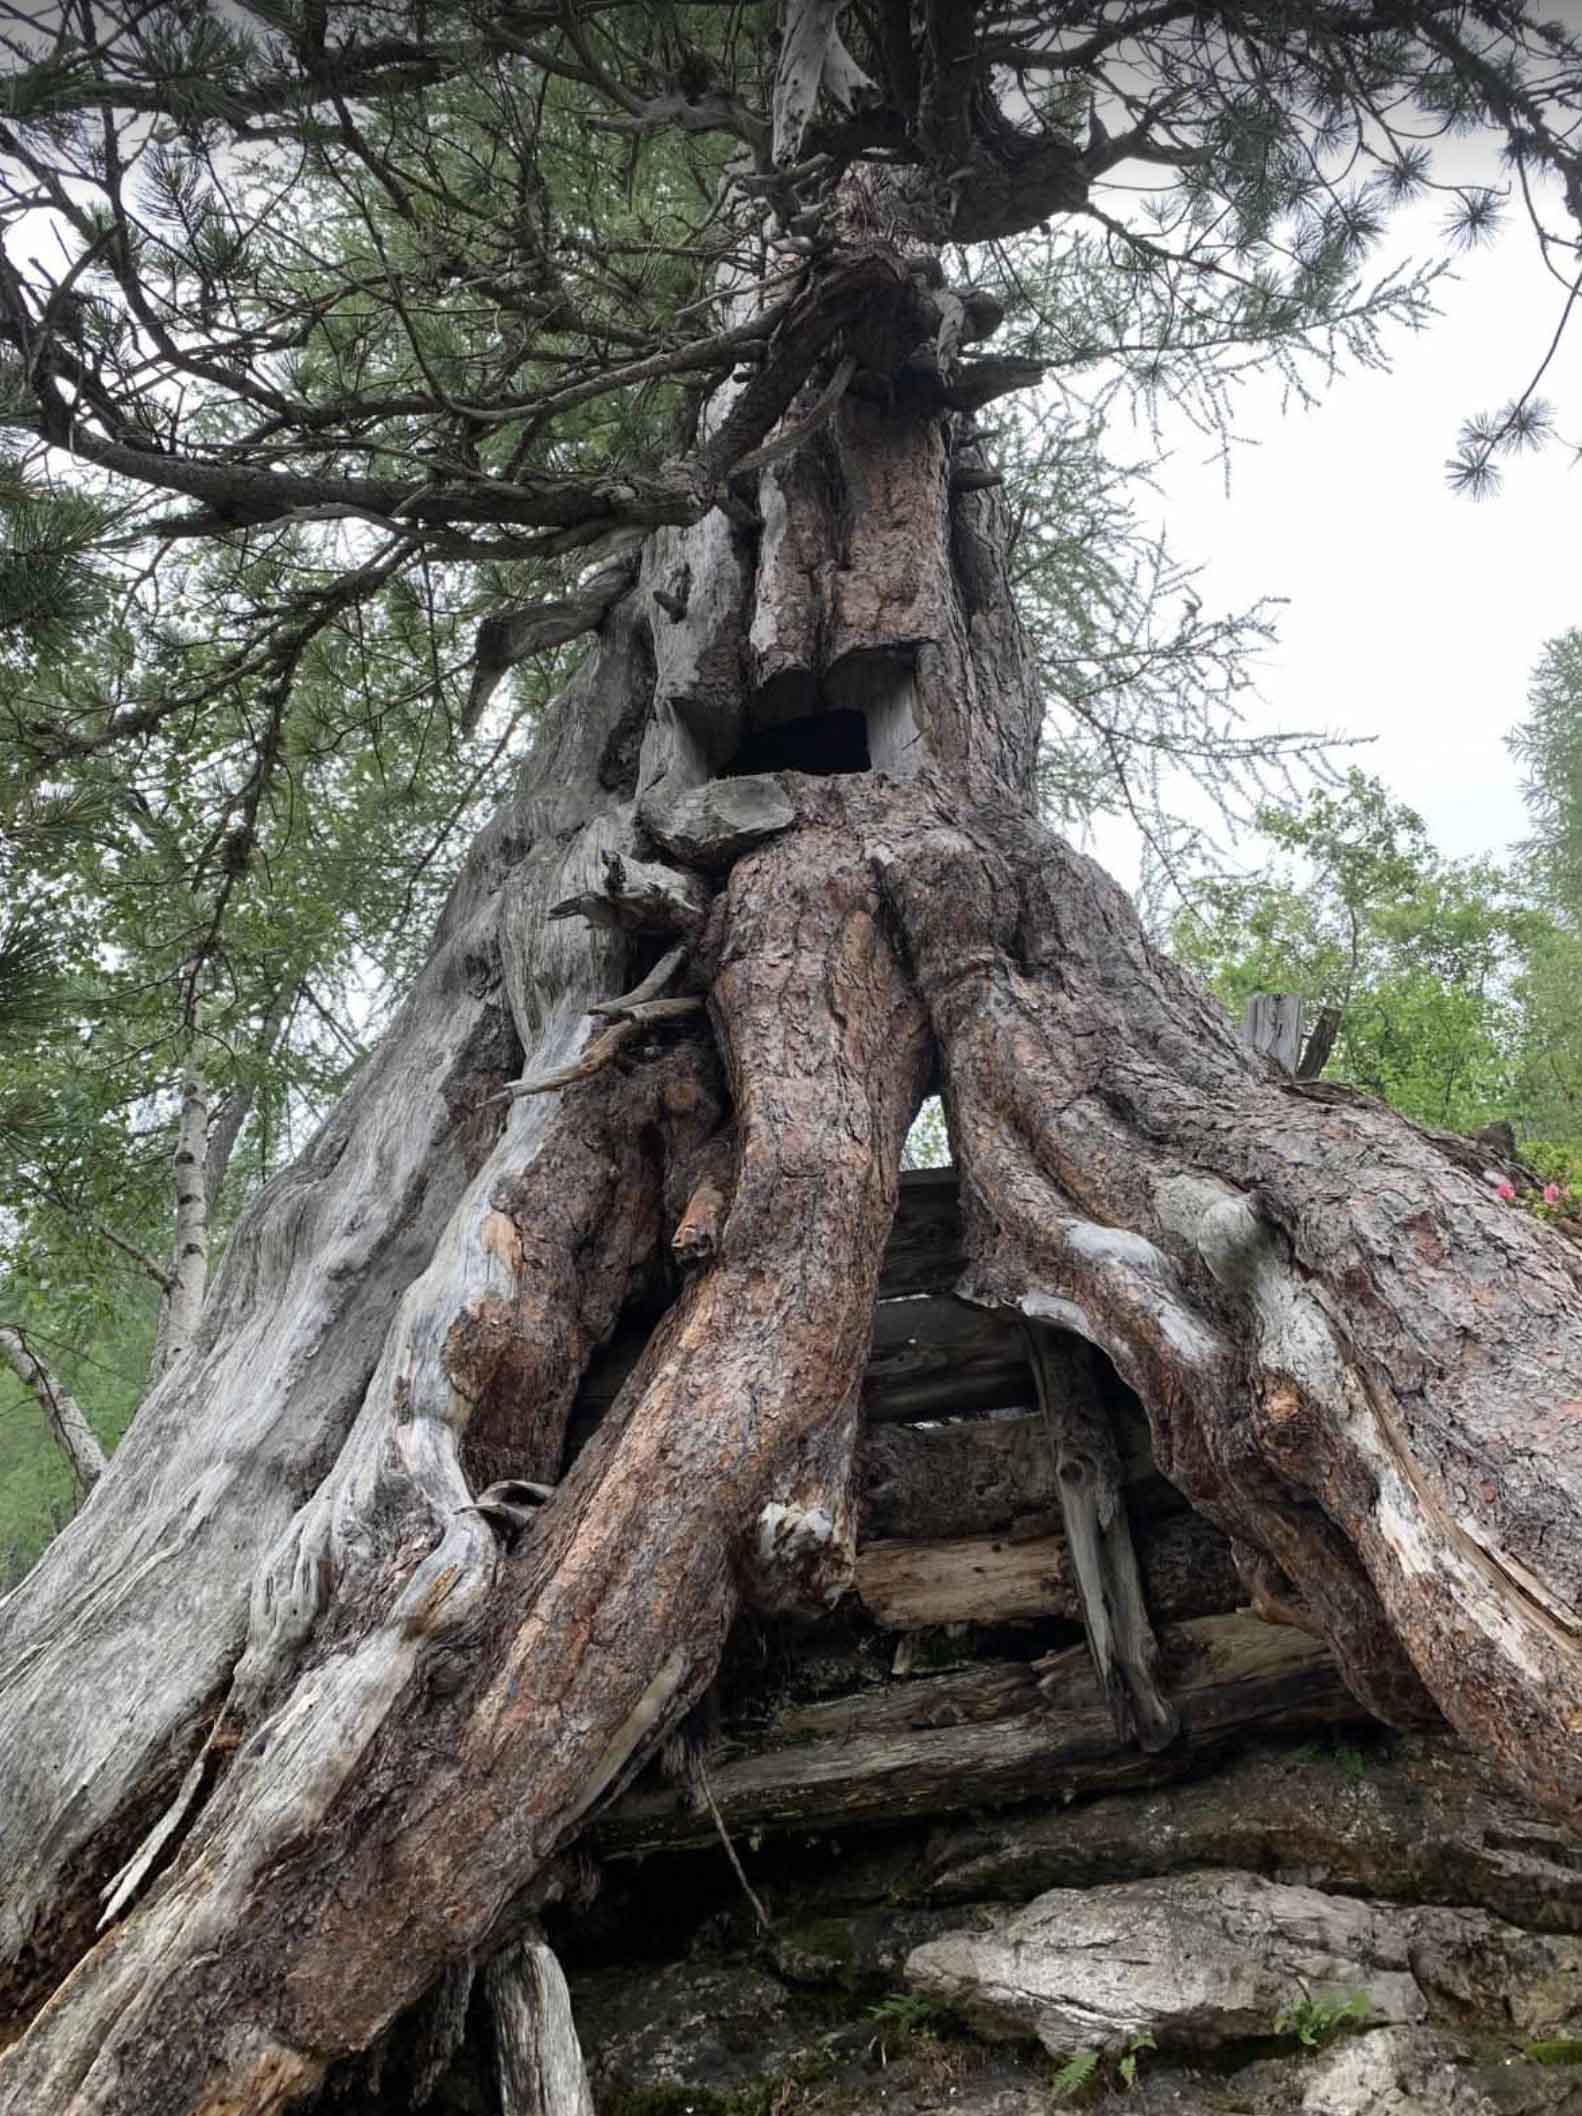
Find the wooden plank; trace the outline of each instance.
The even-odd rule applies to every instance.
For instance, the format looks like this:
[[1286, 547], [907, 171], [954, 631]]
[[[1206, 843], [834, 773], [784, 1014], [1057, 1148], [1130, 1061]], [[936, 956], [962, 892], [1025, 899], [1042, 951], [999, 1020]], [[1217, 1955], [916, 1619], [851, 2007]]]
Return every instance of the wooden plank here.
[[[906, 1172], [882, 1274], [872, 1350], [862, 1392], [863, 1415], [870, 1425], [901, 1423], [1036, 1405], [1036, 1389], [1021, 1328], [1016, 1318], [959, 1301], [950, 1291], [963, 1269], [957, 1171], [948, 1168]], [[579, 1395], [573, 1428], [580, 1437], [610, 1405], [641, 1354], [648, 1332], [643, 1328], [621, 1330], [591, 1364]]]
[[[1160, 1640], [1163, 1668], [1181, 1715], [1182, 1735], [1169, 1751], [1150, 1754], [1119, 1742], [1084, 1646], [1035, 1665], [1009, 1664], [894, 1684], [880, 1691], [783, 1712], [749, 1753], [709, 1767], [712, 1797], [731, 1833], [841, 1830], [1037, 1799], [1047, 1804], [1089, 1793], [1162, 1781], [1194, 1767], [1208, 1754], [1251, 1734], [1353, 1721], [1364, 1717], [1323, 1648], [1300, 1632], [1266, 1625], [1244, 1613], [1165, 1627]], [[646, 1782], [614, 1804], [593, 1833], [598, 1851], [612, 1856], [717, 1843], [713, 1819], [694, 1815], [674, 1789], [651, 1790]]]
[[[1053, 1618], [1081, 1622], [1083, 1607], [1072, 1574], [1068, 1542], [1062, 1534], [1015, 1539], [987, 1536], [934, 1541], [885, 1540], [858, 1549], [854, 1590], [872, 1618], [884, 1628], [907, 1631], [960, 1622], [995, 1624]], [[1246, 1591], [1237, 1574], [1228, 1539], [1199, 1516], [1184, 1512], [1157, 1523], [1147, 1535], [1138, 1534], [1143, 1582], [1149, 1608], [1157, 1620], [1226, 1613], [1246, 1603]]]
[[[863, 1414], [875, 1423], [1033, 1404], [1034, 1387], [1021, 1334], [1015, 1320], [941, 1294], [882, 1301], [875, 1310], [874, 1342], [863, 1390]], [[578, 1418], [606, 1410], [640, 1356], [648, 1337], [645, 1329], [621, 1330], [590, 1366], [578, 1398]]]
[[[1019, 1525], [1027, 1534], [1053, 1532], [1060, 1524], [1053, 1463], [1039, 1415], [1029, 1414], [971, 1418], [933, 1425], [871, 1424], [861, 1438], [858, 1461], [860, 1541], [933, 1539], [1002, 1534]], [[1185, 1509], [1186, 1500], [1153, 1468], [1149, 1425], [1133, 1398], [1114, 1408], [1129, 1510], [1135, 1520]]]
[[1301, 1053], [1305, 1003], [1300, 995], [1259, 993], [1251, 996], [1247, 1002], [1239, 1030], [1240, 1038], [1255, 1050], [1271, 1058], [1288, 1074], [1295, 1075]]
[[988, 1409], [1033, 1406], [1037, 1397], [1021, 1331], [1016, 1319], [960, 1301], [949, 1294], [881, 1301], [876, 1309], [873, 1344], [862, 1390], [863, 1416], [872, 1424]]
[[965, 1261], [961, 1245], [958, 1173], [954, 1167], [909, 1171], [902, 1174], [898, 1206], [881, 1271], [879, 1298], [883, 1301], [917, 1293], [949, 1291], [960, 1277]]

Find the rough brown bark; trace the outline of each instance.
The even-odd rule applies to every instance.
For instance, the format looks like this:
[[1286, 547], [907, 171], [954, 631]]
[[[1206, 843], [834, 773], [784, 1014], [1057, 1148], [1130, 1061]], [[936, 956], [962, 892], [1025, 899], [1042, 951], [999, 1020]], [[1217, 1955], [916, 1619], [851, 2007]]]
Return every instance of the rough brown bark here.
[[[1158, 1467], [1271, 1569], [1369, 1706], [1400, 1718], [1440, 1708], [1555, 1810], [1582, 1811], [1582, 1739], [1575, 1722], [1582, 1474], [1582, 1262], [1568, 1244], [1502, 1208], [1450, 1148], [1362, 1100], [1281, 1081], [1146, 941], [1127, 900], [1032, 817], [1037, 704], [1004, 579], [998, 500], [952, 477], [964, 444], [951, 419], [826, 391], [848, 353], [808, 385], [808, 438], [762, 470], [759, 525], [683, 507], [659, 530], [507, 807], [468, 860], [420, 987], [340, 1112], [243, 1223], [190, 1353], [156, 1391], [79, 1519], [6, 1605], [0, 1623], [0, 2002], [17, 2045], [0, 2061], [0, 2111], [105, 2116], [284, 2110], [436, 1983], [450, 1989], [515, 1941], [547, 1886], [546, 1867], [701, 1696], [735, 1610], [824, 1607], [851, 1573], [852, 1452], [904, 1130], [937, 1060], [962, 1177], [963, 1296], [1001, 1319], [1072, 1331], [1106, 1351], [1148, 1410]], [[953, 1771], [983, 1799], [1025, 1797], [1029, 1767], [1117, 1779], [1175, 1766], [1121, 1749], [1104, 1713], [1045, 1692], [1016, 1743], [944, 1729], [917, 1764], [919, 1804]], [[479, 1496], [502, 1479], [553, 1484], [580, 1374], [625, 1310], [658, 1321], [598, 1430], [530, 1526]], [[829, 338], [880, 288], [889, 322], [925, 314], [906, 259], [869, 244]], [[859, 717], [873, 770], [818, 776], [830, 712]], [[1262, 1631], [1274, 1698], [1318, 1650], [1298, 1632]], [[703, 442], [705, 455], [779, 412], [754, 383]], [[770, 737], [790, 746], [786, 770], [718, 776]], [[1166, 1662], [1162, 1688], [1194, 1729], [1194, 1677]]]
[[1219, 1010], [1148, 946], [1129, 903], [1095, 868], [1018, 817], [958, 816], [922, 825], [932, 850], [890, 828], [898, 908], [942, 1048], [973, 1256], [963, 1291], [1081, 1332], [1105, 1347], [1150, 1410], [1159, 1465], [1223, 1526], [1278, 1562], [1369, 1706], [1403, 1720], [1437, 1705], [1544, 1800], [1574, 1816], [1582, 1793], [1582, 1749], [1574, 1721], [1579, 1580], [1572, 1539], [1557, 1532], [1582, 1498], [1580, 1265], [1571, 1247], [1499, 1206], [1455, 1142], [1424, 1134], [1363, 1097], [1285, 1082], [1239, 1045]]

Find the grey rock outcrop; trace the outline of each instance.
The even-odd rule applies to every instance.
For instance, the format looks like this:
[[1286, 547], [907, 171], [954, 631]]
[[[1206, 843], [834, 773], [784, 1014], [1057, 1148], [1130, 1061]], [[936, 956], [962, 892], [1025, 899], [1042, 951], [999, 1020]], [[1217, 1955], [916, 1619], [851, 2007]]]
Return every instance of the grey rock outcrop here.
[[1084, 1890], [1052, 1890], [987, 1931], [963, 1931], [926, 1943], [908, 1957], [907, 1978], [914, 1991], [954, 2011], [980, 2032], [1015, 2039], [1034, 2036], [1052, 2053], [1122, 2050], [1137, 2037], [1151, 2036], [1161, 2045], [1197, 2050], [1270, 2034], [1295, 2005], [1360, 1995], [1369, 2022], [1402, 2026], [1440, 2020], [1464, 2029], [1529, 2037], [1571, 2033], [1582, 2019], [1582, 1941], [1519, 1931], [1479, 1910], [1381, 1905], [1231, 1871], [1166, 1876]]

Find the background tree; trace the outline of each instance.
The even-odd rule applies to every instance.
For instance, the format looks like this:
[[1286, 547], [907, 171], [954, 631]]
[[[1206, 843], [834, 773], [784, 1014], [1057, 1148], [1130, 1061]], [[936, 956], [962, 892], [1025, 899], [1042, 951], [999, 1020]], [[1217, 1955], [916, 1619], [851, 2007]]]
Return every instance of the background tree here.
[[[126, 578], [98, 543], [110, 533], [102, 505], [22, 480], [12, 489], [0, 581], [14, 624], [4, 706], [17, 737], [0, 769], [0, 840], [8, 897], [7, 1085], [0, 1116], [5, 1198], [3, 1322], [25, 1332], [34, 1360], [98, 1414], [106, 1442], [123, 1428], [151, 1362], [154, 1377], [190, 1332], [208, 1270], [240, 1205], [313, 1129], [408, 980], [462, 844], [492, 803], [491, 771], [540, 694], [530, 682], [466, 745], [454, 734], [469, 679], [460, 648], [435, 667], [455, 624], [439, 581], [423, 577], [350, 633], [325, 632], [305, 651], [267, 768], [258, 751], [270, 710], [257, 682], [233, 680], [219, 624], [244, 637], [262, 602], [302, 592], [290, 555], [166, 557], [151, 576]], [[126, 744], [86, 747], [41, 769], [27, 735], [48, 715], [212, 683], [218, 695], [196, 724], [160, 722]], [[26, 1473], [9, 1482], [0, 1539], [30, 1559], [64, 1496], [60, 1478], [32, 1460], [25, 1435], [41, 1435], [30, 1386], [10, 1377], [4, 1422]], [[93, 1343], [93, 1365], [81, 1368], [73, 1347]]]
[[[1158, 1465], [1269, 1568], [1372, 1709], [1400, 1721], [1439, 1707], [1561, 1813], [1582, 1796], [1574, 1697], [1581, 1273], [1569, 1244], [1493, 1204], [1478, 1172], [1372, 1103], [1294, 1090], [1238, 1046], [1211, 1000], [1151, 949], [1126, 898], [1036, 820], [1040, 702], [1006, 567], [1014, 530], [978, 416], [1055, 365], [1213, 392], [1225, 353], [1320, 359], [1422, 297], [1355, 281], [1388, 200], [1430, 182], [1433, 138], [1489, 123], [1521, 162], [1549, 254], [1576, 259], [1575, 39], [1519, 9], [959, 8], [491, 7], [424, 5], [60, 10], [20, 34], [5, 126], [13, 225], [46, 208], [64, 248], [9, 244], [0, 281], [6, 422], [102, 487], [130, 553], [213, 546], [198, 608], [112, 689], [74, 690], [13, 724], [33, 777], [162, 737], [201, 761], [244, 718], [247, 741], [209, 785], [179, 1033], [202, 1040], [224, 933], [348, 637], [403, 638], [394, 611], [435, 568], [459, 567], [480, 622], [464, 722], [525, 653], [598, 634], [461, 869], [422, 970], [336, 1111], [242, 1217], [190, 1348], [162, 1373], [85, 1508], [3, 1606], [0, 1999], [20, 2036], [0, 2063], [0, 2108], [122, 2112], [284, 2108], [315, 2093], [429, 1992], [443, 2024], [481, 1961], [503, 1976], [581, 1828], [705, 1694], [737, 1610], [823, 1608], [849, 1577], [854, 1408], [904, 1133], [937, 1077], [966, 1198], [964, 1295], [1101, 1345], [1148, 1405]], [[567, 1468], [567, 1420], [586, 1359], [623, 1314], [652, 1332], [617, 1405]], [[1155, 1743], [1172, 1731], [1145, 1622], [1103, 1662], [1118, 1721]], [[1126, 1562], [1088, 1497], [1093, 1632]], [[1482, 462], [1538, 430], [1530, 399], [1475, 439]], [[1158, 179], [1143, 211], [1112, 212], [1104, 180], [1128, 168]], [[1458, 190], [1461, 231], [1487, 226], [1493, 201]], [[1470, 1456], [1495, 1496], [1460, 1497]]]
[[1525, 772], [1524, 787], [1535, 831], [1522, 850], [1526, 883], [1551, 917], [1528, 952], [1521, 985], [1525, 1030], [1521, 1097], [1538, 1137], [1561, 1144], [1574, 1162], [1582, 1161], [1582, 916], [1582, 634], [1571, 630], [1549, 643], [1539, 661], [1529, 692], [1530, 714], [1509, 740]]
[[1524, 901], [1507, 874], [1488, 860], [1445, 861], [1432, 846], [1420, 816], [1354, 768], [1342, 790], [1316, 789], [1299, 811], [1265, 810], [1259, 826], [1272, 843], [1304, 863], [1253, 878], [1219, 877], [1202, 881], [1171, 925], [1171, 950], [1205, 977], [1236, 1019], [1254, 992], [1298, 992], [1316, 1008], [1334, 1007], [1341, 1017], [1327, 1075], [1364, 1089], [1425, 1124], [1465, 1131], [1515, 1114], [1525, 1024], [1517, 986], [1535, 950], [1552, 940], [1552, 923]]

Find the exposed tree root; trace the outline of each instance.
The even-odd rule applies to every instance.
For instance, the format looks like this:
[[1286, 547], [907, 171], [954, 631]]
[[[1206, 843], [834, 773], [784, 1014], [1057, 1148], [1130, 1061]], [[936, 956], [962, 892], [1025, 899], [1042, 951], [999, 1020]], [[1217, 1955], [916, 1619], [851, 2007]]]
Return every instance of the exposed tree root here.
[[1534, 1796], [1573, 1820], [1582, 1812], [1582, 1549], [1569, 1526], [1582, 1516], [1582, 1268], [1572, 1248], [1504, 1207], [1441, 1143], [1363, 1097], [1317, 1100], [1241, 1047], [1215, 1005], [1148, 945], [1130, 902], [1094, 865], [1018, 817], [962, 811], [917, 793], [908, 826], [889, 803], [883, 838], [886, 883], [940, 1042], [972, 1261], [961, 1291], [1088, 1336], [1107, 1351], [1150, 1411], [1158, 1465], [1228, 1532], [1278, 1564], [1369, 1709], [1401, 1723], [1440, 1709]]
[[[390, 1517], [381, 1508], [383, 1466], [425, 1416], [402, 1404], [396, 1347], [433, 1338], [398, 1331], [336, 1476], [307, 1511], [280, 1559], [235, 1705], [250, 1729], [165, 1881], [97, 1946], [0, 2075], [0, 2108], [110, 2112], [207, 2110], [245, 2081], [249, 2109], [283, 2107], [342, 2053], [364, 2045], [448, 1967], [508, 1942], [530, 1880], [596, 1803], [616, 1792], [707, 1684], [742, 1591], [770, 1600], [838, 1592], [850, 1570], [849, 1476], [856, 1401], [904, 1135], [927, 1069], [922, 1014], [883, 935], [870, 865], [835, 815], [757, 856], [770, 867], [735, 886], [712, 1000], [734, 1087], [740, 1167], [720, 1254], [658, 1332], [616, 1412], [507, 1558], [475, 1510], [432, 1512], [448, 1472]], [[533, 1265], [523, 1183], [564, 1186], [542, 1159], [511, 1184], [497, 1173], [457, 1224], [518, 1274], [514, 1308], [493, 1331], [487, 1294], [445, 1335], [449, 1431], [540, 1341], [526, 1321], [558, 1286]], [[608, 1240], [608, 1213], [582, 1182], [574, 1204]], [[489, 1235], [486, 1202], [512, 1229]], [[218, 2042], [196, 2023], [225, 2020]]]

